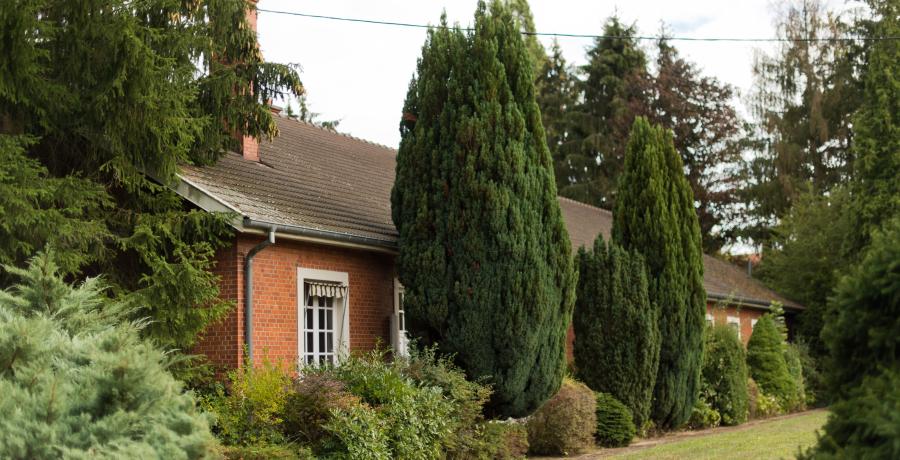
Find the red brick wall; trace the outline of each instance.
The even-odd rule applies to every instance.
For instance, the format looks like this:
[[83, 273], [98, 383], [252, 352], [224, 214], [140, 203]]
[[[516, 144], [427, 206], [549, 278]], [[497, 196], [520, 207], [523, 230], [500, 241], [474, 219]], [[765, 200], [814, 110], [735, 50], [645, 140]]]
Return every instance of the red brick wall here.
[[[298, 343], [297, 325], [298, 313], [297, 293], [298, 267], [343, 272], [348, 273], [349, 285], [350, 350], [365, 350], [373, 348], [380, 339], [382, 346], [390, 346], [390, 316], [393, 311], [393, 289], [394, 267], [393, 256], [375, 252], [282, 240], [276, 234], [276, 243], [260, 252], [254, 257], [254, 359], [257, 363], [266, 355], [270, 360], [296, 363]], [[206, 332], [196, 351], [207, 355], [214, 363], [233, 367], [242, 364], [243, 336], [243, 264], [246, 253], [264, 238], [240, 236], [235, 246], [221, 253], [216, 272], [223, 276], [222, 287], [224, 297], [233, 291], [238, 305], [221, 323], [213, 326]]]
[[723, 306], [717, 305], [713, 302], [709, 302], [707, 306], [707, 313], [713, 315], [713, 321], [717, 324], [726, 324], [728, 316], [738, 317], [740, 321], [740, 337], [745, 347], [752, 333], [752, 321], [760, 318], [765, 312], [759, 309], [746, 307], [740, 308], [733, 306]]

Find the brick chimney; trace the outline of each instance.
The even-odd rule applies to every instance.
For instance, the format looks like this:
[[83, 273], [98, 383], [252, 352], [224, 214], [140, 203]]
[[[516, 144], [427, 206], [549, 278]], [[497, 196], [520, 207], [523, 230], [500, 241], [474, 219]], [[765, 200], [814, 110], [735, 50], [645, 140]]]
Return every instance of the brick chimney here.
[[[255, 137], [239, 134], [241, 152], [244, 159], [259, 162], [259, 141]], [[249, 0], [249, 7], [246, 14], [248, 24], [255, 35], [257, 32], [257, 14], [256, 5], [258, 0]]]

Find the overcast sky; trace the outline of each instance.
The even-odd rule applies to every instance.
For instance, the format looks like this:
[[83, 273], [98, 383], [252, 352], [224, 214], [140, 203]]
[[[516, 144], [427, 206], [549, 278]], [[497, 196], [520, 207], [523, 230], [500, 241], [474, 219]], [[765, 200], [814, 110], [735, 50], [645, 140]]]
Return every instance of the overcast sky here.
[[[424, 29], [341, 22], [259, 12], [259, 39], [264, 56], [268, 61], [300, 64], [310, 107], [324, 119], [341, 119], [339, 131], [393, 147], [399, 144], [398, 122], [405, 94], [426, 34]], [[642, 35], [657, 35], [664, 20], [671, 35], [693, 37], [741, 37], [766, 38], [775, 36], [771, 0], [647, 0], [611, 1], [531, 0], [531, 6], [538, 32], [600, 34], [605, 19], [616, 12], [625, 23], [635, 23]], [[473, 0], [408, 0], [348, 1], [259, 0], [258, 8], [324, 15], [424, 24], [435, 24], [445, 9], [449, 20], [465, 26], [471, 24], [477, 2]], [[751, 66], [754, 47], [768, 49], [773, 45], [723, 42], [674, 42], [682, 54], [700, 65], [706, 73], [734, 86], [743, 94], [752, 86]], [[584, 63], [585, 49], [593, 40], [585, 38], [559, 38], [566, 60], [577, 65]], [[552, 38], [541, 37], [548, 49]], [[653, 43], [644, 42], [648, 50]]]

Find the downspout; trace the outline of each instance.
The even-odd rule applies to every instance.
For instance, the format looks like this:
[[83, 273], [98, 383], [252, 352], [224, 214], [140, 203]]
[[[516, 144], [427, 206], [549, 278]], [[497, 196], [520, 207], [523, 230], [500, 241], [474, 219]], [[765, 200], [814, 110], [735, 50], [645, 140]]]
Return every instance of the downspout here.
[[247, 354], [248, 362], [252, 364], [253, 356], [253, 275], [252, 264], [254, 256], [267, 247], [275, 243], [275, 237], [276, 227], [273, 226], [269, 228], [268, 239], [263, 241], [254, 247], [246, 254], [244, 264], [244, 287], [245, 293], [244, 297], [245, 301], [244, 316], [244, 338]]

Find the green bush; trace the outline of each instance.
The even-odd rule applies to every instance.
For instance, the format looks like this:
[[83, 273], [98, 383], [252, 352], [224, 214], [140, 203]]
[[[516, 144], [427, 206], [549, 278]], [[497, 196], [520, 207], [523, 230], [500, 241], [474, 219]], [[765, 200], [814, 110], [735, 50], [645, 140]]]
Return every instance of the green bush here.
[[819, 460], [844, 459], [900, 459], [900, 390], [900, 369], [885, 369], [880, 375], [867, 377], [859, 387], [850, 391], [847, 399], [836, 402], [830, 407], [831, 413], [817, 444], [801, 457]]
[[693, 429], [701, 429], [718, 427], [721, 421], [721, 416], [719, 412], [709, 404], [701, 398], [698, 399], [693, 408], [691, 416], [688, 422], [688, 426]]
[[596, 410], [597, 426], [595, 436], [598, 443], [605, 447], [620, 447], [629, 445], [634, 437], [636, 432], [630, 409], [610, 394], [604, 393], [596, 393]]
[[412, 349], [407, 359], [398, 361], [404, 375], [409, 376], [417, 385], [440, 388], [444, 397], [450, 402], [452, 409], [448, 421], [451, 425], [452, 434], [445, 442], [444, 448], [448, 458], [478, 458], [485, 455], [489, 458], [493, 458], [491, 452], [496, 446], [489, 444], [495, 440], [487, 439], [496, 434], [500, 435], [501, 430], [493, 425], [489, 426], [485, 422], [482, 409], [489, 399], [491, 392], [490, 387], [467, 380], [464, 371], [455, 365], [449, 357], [438, 356], [434, 347], [422, 349]]
[[328, 434], [324, 426], [331, 420], [333, 411], [348, 410], [362, 403], [360, 398], [347, 391], [346, 385], [326, 372], [322, 372], [315, 369], [307, 369], [294, 383], [284, 405], [282, 429], [288, 439], [301, 444], [311, 446], [318, 446]]
[[764, 393], [752, 378], [747, 383], [749, 399], [749, 418], [756, 419], [765, 418], [781, 414], [782, 410], [780, 405], [775, 397]]
[[51, 254], [40, 254], [31, 260], [27, 269], [5, 268], [9, 275], [19, 278], [19, 283], [0, 293], [0, 438], [0, 456], [8, 459], [63, 458], [204, 458], [214, 455], [215, 441], [209, 429], [207, 417], [197, 409], [194, 399], [168, 371], [170, 356], [139, 336], [142, 324], [129, 321], [131, 312], [125, 304], [109, 300], [99, 279], [90, 279], [77, 286], [65, 284]]
[[566, 455], [576, 454], [592, 445], [597, 424], [596, 415], [596, 400], [593, 392], [582, 383], [566, 378], [557, 393], [528, 418], [526, 425], [530, 452], [535, 454]]
[[219, 384], [214, 394], [203, 399], [202, 403], [205, 409], [215, 414], [215, 431], [219, 439], [226, 445], [247, 446], [279, 444], [285, 442], [282, 424], [282, 417], [290, 386], [290, 377], [284, 367], [264, 359], [260, 365], [255, 367], [247, 366], [231, 371], [228, 376], [230, 383], [227, 390]]
[[754, 329], [747, 346], [747, 362], [751, 376], [759, 386], [763, 393], [774, 396], [783, 410], [787, 411], [795, 407], [798, 392], [797, 383], [791, 375], [785, 359], [785, 352], [786, 348], [782, 334], [779, 330], [775, 317], [771, 314], [766, 314], [759, 319]]
[[900, 260], [900, 215], [885, 224], [883, 231], [874, 232], [871, 244], [859, 264], [840, 280], [828, 309], [822, 337], [830, 353], [830, 358], [825, 367], [826, 375], [830, 394], [837, 398], [842, 398], [859, 385], [867, 375], [878, 375], [884, 367], [891, 367], [896, 365], [900, 356], [900, 302], [900, 270], [897, 265]]
[[[393, 458], [390, 444], [389, 433], [390, 428], [389, 423], [382, 415], [368, 406], [363, 404], [346, 409], [333, 411], [331, 418], [324, 427], [332, 436], [324, 439], [320, 449], [317, 453], [325, 457], [356, 459], [387, 460]], [[421, 457], [415, 458], [434, 458], [423, 452]]]
[[730, 327], [723, 324], [718, 324], [706, 330], [704, 362], [702, 370], [701, 397], [711, 408], [716, 410], [721, 416], [721, 422], [725, 425], [736, 425], [747, 421], [749, 406], [749, 398], [747, 385], [748, 373], [744, 348], [735, 331]]
[[659, 359], [660, 334], [658, 326], [658, 308], [650, 303], [646, 270], [643, 259], [638, 253], [627, 251], [614, 244], [605, 245], [602, 235], [597, 237], [592, 250], [579, 249], [576, 260], [579, 275], [573, 322], [575, 336], [573, 350], [575, 366], [578, 378], [595, 391], [609, 393], [629, 408], [635, 424], [641, 426], [648, 420]]
[[528, 433], [524, 424], [514, 422], [489, 421], [479, 425], [481, 434], [477, 437], [479, 443], [478, 449], [474, 449], [464, 455], [457, 453], [448, 453], [448, 458], [467, 459], [502, 460], [523, 459], [529, 450]]
[[453, 410], [451, 399], [444, 398], [442, 388], [435, 386], [419, 385], [403, 373], [403, 363], [389, 363], [384, 360], [384, 352], [376, 350], [366, 355], [353, 355], [342, 361], [341, 365], [330, 369], [335, 378], [343, 382], [351, 393], [361, 398], [363, 402], [374, 409], [382, 420], [391, 455], [400, 458], [436, 458], [442, 455], [446, 446], [456, 427], [451, 421]]
[[808, 343], [800, 336], [793, 344], [798, 354], [800, 360], [804, 387], [805, 391], [804, 397], [806, 406], [823, 406], [826, 401], [825, 393], [824, 380], [822, 374], [820, 363], [812, 354]]
[[785, 412], [792, 412], [806, 409], [806, 391], [801, 353], [797, 346], [792, 343], [787, 343], [784, 354], [786, 366], [793, 383], [794, 391], [793, 395], [786, 399]]
[[314, 460], [315, 458], [310, 450], [306, 448], [289, 445], [255, 445], [253, 446], [219, 446], [219, 453], [225, 460]]

